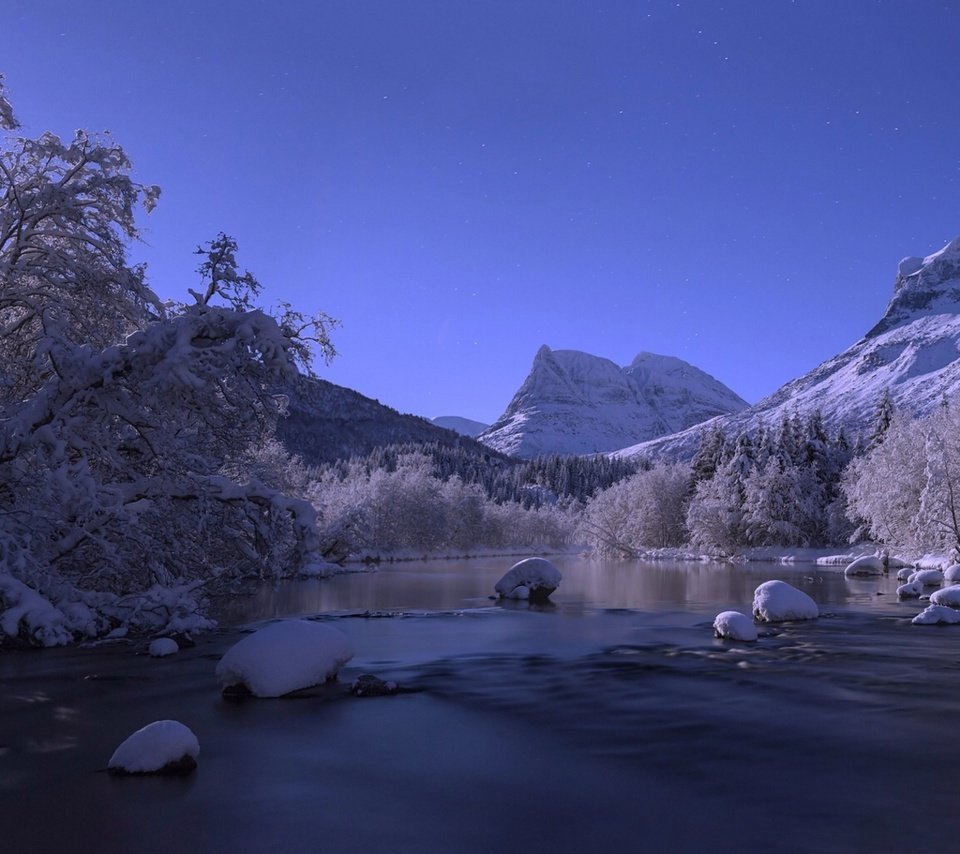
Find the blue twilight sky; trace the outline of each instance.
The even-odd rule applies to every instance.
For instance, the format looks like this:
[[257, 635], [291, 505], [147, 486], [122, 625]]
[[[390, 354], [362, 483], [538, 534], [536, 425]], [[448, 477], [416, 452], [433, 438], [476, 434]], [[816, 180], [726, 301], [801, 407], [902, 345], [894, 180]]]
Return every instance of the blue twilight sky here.
[[489, 422], [500, 414], [523, 379], [539, 345], [584, 350], [627, 365], [640, 350], [675, 355], [701, 367], [753, 402], [857, 340], [882, 315], [901, 256], [928, 254], [959, 234], [960, 119], [956, 49], [960, 4], [922, 0], [645, 0], [471, 0], [0, 0], [0, 70], [26, 132], [110, 129], [133, 158], [137, 178], [164, 188], [158, 210], [142, 220], [148, 245], [138, 249], [161, 296], [183, 296], [195, 280], [194, 247], [223, 229], [240, 241], [240, 260], [266, 284], [265, 300], [323, 309], [344, 323], [334, 337], [341, 355], [321, 375], [400, 409], [428, 416], [455, 414]]

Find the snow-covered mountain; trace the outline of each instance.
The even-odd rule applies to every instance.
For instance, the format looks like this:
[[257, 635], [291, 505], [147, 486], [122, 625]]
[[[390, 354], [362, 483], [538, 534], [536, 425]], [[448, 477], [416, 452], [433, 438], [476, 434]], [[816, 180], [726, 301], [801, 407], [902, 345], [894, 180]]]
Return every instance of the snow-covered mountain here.
[[[924, 258], [908, 257], [900, 261], [894, 286], [894, 294], [880, 321], [855, 344], [751, 407], [735, 415], [718, 418], [715, 423], [730, 435], [754, 428], [758, 423], [775, 424], [784, 413], [808, 413], [819, 409], [828, 427], [843, 426], [851, 435], [871, 426], [883, 393], [888, 392], [896, 408], [918, 415], [928, 413], [945, 399], [954, 400], [960, 390], [960, 236], [940, 250]], [[702, 431], [698, 428], [623, 449], [621, 455], [688, 457], [695, 452]]]
[[482, 442], [502, 452], [528, 458], [546, 454], [587, 454], [612, 451], [630, 444], [681, 430], [723, 413], [739, 411], [748, 404], [714, 378], [680, 359], [641, 352], [628, 367], [621, 367], [607, 359], [572, 350], [552, 350], [544, 344], [537, 352], [530, 372], [501, 417], [478, 437]]
[[491, 425], [458, 416], [441, 416], [432, 419], [431, 423], [437, 426], [448, 430], [452, 430], [461, 435], [474, 438]]

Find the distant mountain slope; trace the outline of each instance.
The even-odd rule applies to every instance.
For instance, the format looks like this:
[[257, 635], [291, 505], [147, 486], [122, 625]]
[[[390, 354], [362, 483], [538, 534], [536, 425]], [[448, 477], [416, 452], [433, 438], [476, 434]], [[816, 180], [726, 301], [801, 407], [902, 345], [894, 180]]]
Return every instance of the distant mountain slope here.
[[[761, 421], [772, 425], [785, 413], [807, 413], [819, 409], [828, 428], [842, 426], [851, 433], [866, 429], [872, 422], [882, 395], [888, 391], [896, 408], [918, 415], [927, 413], [944, 400], [953, 401], [960, 390], [960, 237], [926, 258], [908, 257], [900, 262], [894, 286], [894, 294], [880, 321], [858, 342], [805, 375], [790, 382], [755, 405], [735, 415], [718, 418], [715, 423], [730, 434], [754, 429]], [[700, 429], [695, 429], [622, 449], [620, 455], [691, 457], [699, 442]]]
[[318, 464], [356, 456], [365, 456], [377, 447], [407, 443], [433, 443], [472, 449], [480, 456], [490, 456], [491, 450], [472, 439], [436, 425], [419, 416], [403, 414], [357, 392], [320, 379], [313, 379], [301, 376], [292, 388], [282, 390], [289, 400], [288, 415], [278, 421], [278, 438], [290, 451], [298, 454], [309, 464]]
[[477, 438], [501, 452], [528, 458], [549, 454], [588, 454], [612, 451], [627, 444], [675, 432], [723, 413], [738, 411], [748, 404], [710, 375], [679, 359], [641, 352], [625, 369], [607, 359], [572, 350], [552, 350], [544, 344], [537, 353], [530, 372], [503, 415]]
[[437, 426], [445, 429], [452, 430], [462, 435], [473, 437], [477, 436], [491, 425], [458, 416], [441, 416], [432, 419], [431, 423]]

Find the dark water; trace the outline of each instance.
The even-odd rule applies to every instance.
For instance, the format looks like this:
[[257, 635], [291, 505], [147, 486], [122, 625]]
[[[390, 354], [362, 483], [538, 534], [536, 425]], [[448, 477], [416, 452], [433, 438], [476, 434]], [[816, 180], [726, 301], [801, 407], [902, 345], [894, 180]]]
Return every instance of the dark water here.
[[[953, 783], [960, 754], [960, 627], [915, 627], [908, 620], [923, 604], [897, 602], [894, 579], [847, 581], [837, 569], [773, 566], [591, 564], [573, 558], [557, 561], [565, 577], [550, 609], [501, 608], [486, 598], [506, 562], [493, 560], [409, 565], [274, 588], [223, 610], [235, 619], [322, 612], [352, 638], [357, 654], [336, 685], [319, 688], [298, 699], [231, 703], [218, 697], [212, 667], [237, 634], [223, 630], [171, 659], [150, 660], [133, 646], [0, 655], [0, 814], [5, 850], [142, 850], [511, 851], [732, 851], [747, 845], [773, 851], [912, 851], [931, 845], [954, 851], [960, 826]], [[96, 771], [129, 731], [166, 716], [193, 727], [201, 742], [200, 768], [190, 780], [115, 779]], [[718, 610], [749, 610], [754, 587], [771, 578], [781, 578], [809, 592], [821, 604], [821, 620], [780, 625], [750, 645], [713, 640], [710, 625]], [[364, 671], [395, 679], [411, 692], [390, 698], [352, 699], [342, 686]]]

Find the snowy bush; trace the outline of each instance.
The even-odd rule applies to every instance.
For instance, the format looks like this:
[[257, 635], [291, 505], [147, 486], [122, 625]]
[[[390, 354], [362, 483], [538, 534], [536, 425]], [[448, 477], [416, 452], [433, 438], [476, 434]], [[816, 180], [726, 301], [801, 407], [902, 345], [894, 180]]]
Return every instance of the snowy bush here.
[[645, 548], [657, 548], [682, 545], [687, 540], [686, 523], [686, 511], [691, 489], [691, 474], [690, 465], [659, 463], [648, 470], [643, 470], [599, 493], [588, 502], [581, 518], [580, 529], [583, 539], [595, 548], [597, 554], [624, 557], [635, 557]]
[[363, 551], [382, 553], [411, 550], [427, 553], [442, 550], [462, 551], [478, 547], [534, 546], [553, 547], [565, 545], [571, 539], [571, 526], [565, 511], [553, 505], [529, 510], [514, 501], [498, 504], [487, 498], [478, 484], [465, 484], [455, 475], [444, 481], [435, 475], [431, 460], [422, 453], [408, 452], [399, 457], [393, 472], [379, 467], [370, 471], [356, 461], [338, 472], [327, 471], [310, 487], [309, 494], [322, 520], [322, 539], [324, 551], [342, 556]]

